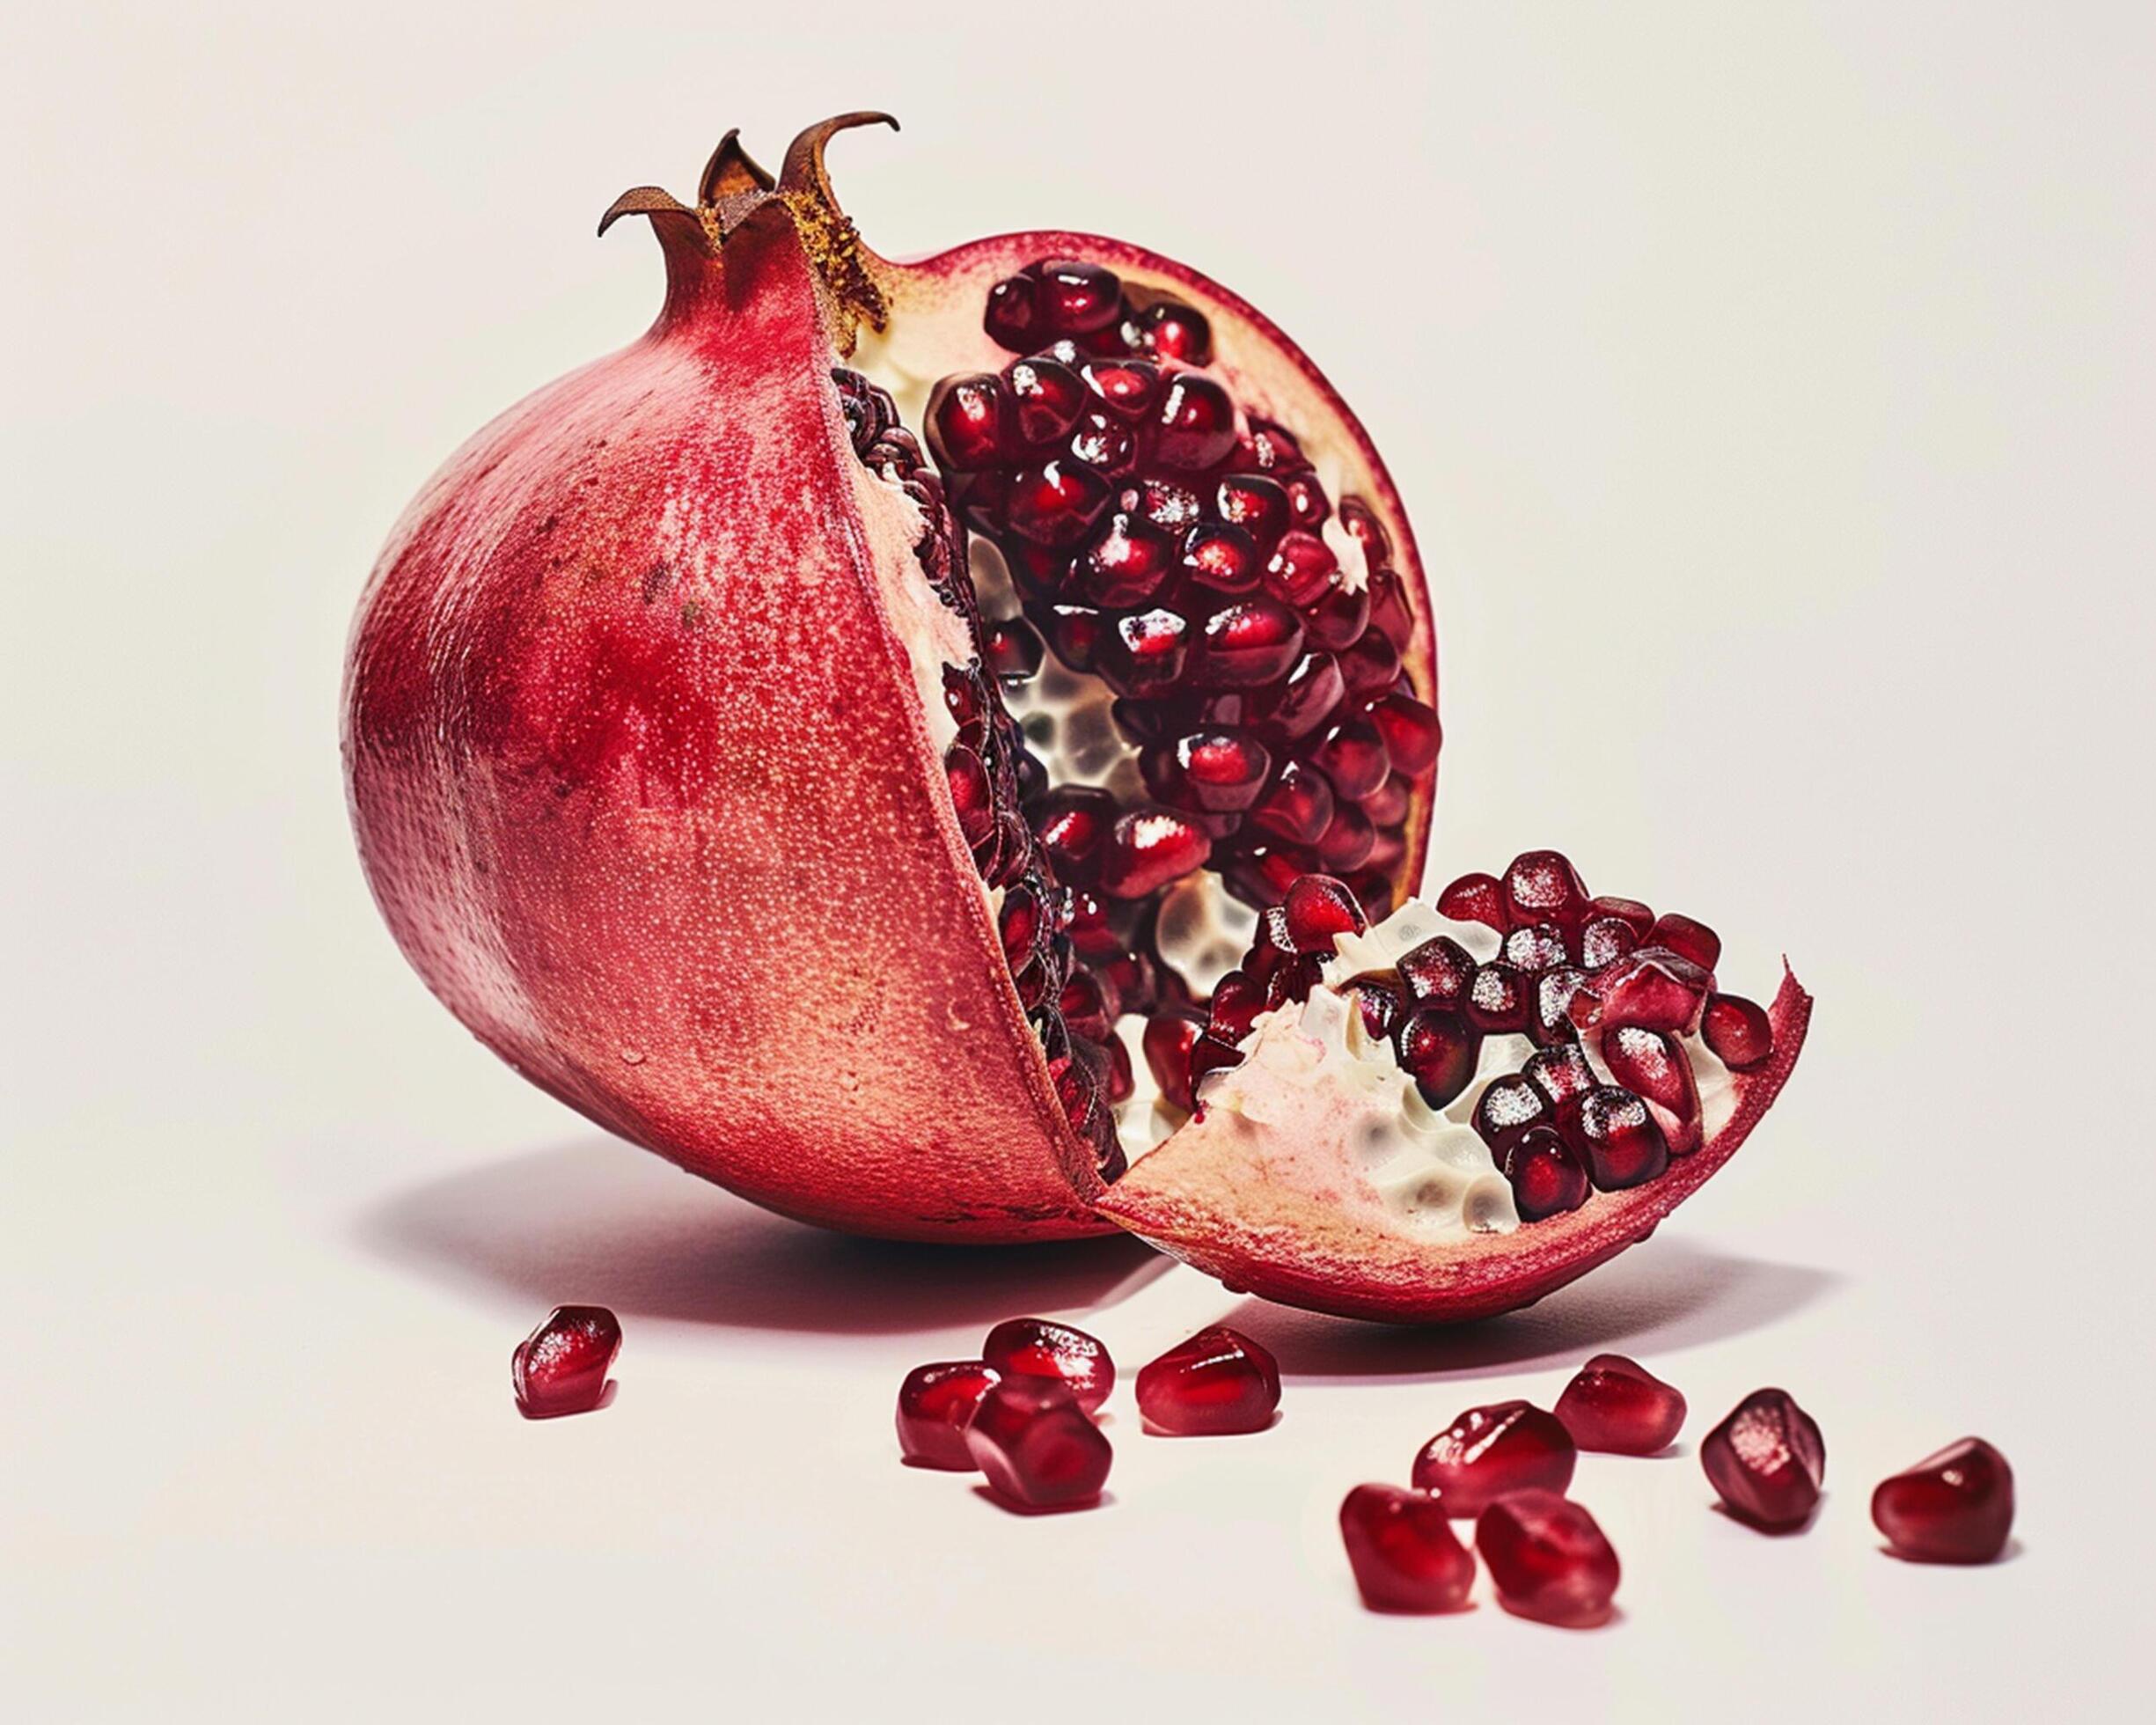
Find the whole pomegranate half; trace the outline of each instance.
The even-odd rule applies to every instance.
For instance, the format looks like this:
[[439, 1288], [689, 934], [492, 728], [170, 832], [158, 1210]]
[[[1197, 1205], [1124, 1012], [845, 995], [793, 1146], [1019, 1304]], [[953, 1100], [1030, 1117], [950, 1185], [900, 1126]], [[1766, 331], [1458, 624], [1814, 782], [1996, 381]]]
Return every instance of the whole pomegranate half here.
[[[1375, 940], [1419, 880], [1441, 740], [1427, 589], [1399, 499], [1368, 437], [1309, 359], [1258, 312], [1188, 268], [1119, 240], [1055, 231], [1001, 235], [906, 264], [869, 252], [832, 196], [823, 154], [834, 133], [886, 117], [850, 114], [803, 133], [773, 178], [728, 136], [691, 205], [639, 187], [605, 214], [648, 217], [666, 258], [664, 305], [640, 341], [544, 388], [480, 430], [426, 487], [393, 532], [362, 601], [348, 664], [344, 759], [362, 862], [392, 931], [430, 988], [524, 1076], [608, 1128], [778, 1212], [864, 1234], [958, 1242], [1054, 1239], [1128, 1227], [1206, 1267], [1327, 1310], [1464, 1316], [1529, 1300], [1635, 1237], [1733, 1149], [1794, 1060], [1802, 1012], [1718, 1004], [1712, 1039], [1747, 1075], [1735, 1127], [1700, 1141], [1675, 1042], [1611, 1073], [1574, 1149], [1493, 1131], [1474, 1150], [1504, 1199], [1361, 1205], [1367, 1148], [1284, 1127], [1271, 1169], [1253, 1092], [1296, 1067], [1258, 1042], [1261, 1013], [1335, 994], [1317, 946]], [[1613, 991], [1610, 1026], [1579, 1031], [1599, 1050], [1635, 1002], [1713, 980], [1695, 952], [1640, 979], [1588, 964], [1585, 919], [1529, 918], [1522, 951], [1487, 967], [1499, 987], [1548, 990], [1552, 966]], [[1474, 1029], [1421, 1013], [1390, 1076], [1455, 1066], [1481, 1090], [1505, 1064]], [[1296, 954], [1271, 1000], [1250, 970], [1272, 929]], [[1698, 1174], [1665, 1177], [1657, 1121]], [[1205, 1099], [1226, 1083], [1236, 1130]]]

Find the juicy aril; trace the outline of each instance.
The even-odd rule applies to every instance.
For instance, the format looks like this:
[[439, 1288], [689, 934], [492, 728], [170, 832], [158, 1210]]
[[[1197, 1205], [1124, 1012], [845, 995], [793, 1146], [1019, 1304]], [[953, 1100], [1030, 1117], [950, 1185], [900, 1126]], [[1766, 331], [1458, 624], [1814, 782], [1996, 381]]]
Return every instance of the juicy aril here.
[[[641, 187], [607, 212], [649, 218], [667, 261], [664, 306], [642, 339], [544, 389], [487, 427], [429, 483], [394, 532], [361, 606], [348, 664], [345, 757], [362, 859], [400, 945], [454, 1013], [527, 1077], [605, 1126], [768, 1207], [825, 1225], [907, 1238], [994, 1241], [1070, 1237], [1122, 1224], [1243, 1285], [1323, 1309], [1396, 1317], [1470, 1316], [1530, 1300], [1633, 1240], [1734, 1149], [1788, 1071], [1809, 1002], [1788, 982], [1770, 1012], [1720, 994], [1687, 920], [1606, 914], [1492, 900], [1505, 951], [1470, 962], [1470, 999], [1414, 1013], [1406, 1040], [1375, 1024], [1345, 1070], [1278, 1060], [1258, 1032], [1335, 991], [1331, 942], [1368, 942], [1420, 877], [1440, 741], [1428, 593], [1400, 502], [1368, 437], [1302, 352], [1246, 303], [1182, 265], [1119, 241], [1055, 231], [1005, 235], [903, 265], [869, 252], [833, 200], [822, 151], [851, 114], [797, 138], [774, 181], [728, 137], [691, 206]], [[1444, 1192], [1477, 1156], [1492, 1183], [1470, 1203], [1374, 1200], [1369, 1148], [1335, 1129], [1373, 1086], [1489, 1084], [1493, 1037], [1588, 1043], [1599, 1095], [1578, 1119], [1441, 1145]], [[1688, 1099], [1689, 1050], [1711, 1046], [1743, 1100], [1704, 1133]], [[1292, 887], [1309, 876], [1277, 989], [1250, 969]], [[1617, 1047], [1618, 1024], [1696, 1001], [1675, 1042]]]

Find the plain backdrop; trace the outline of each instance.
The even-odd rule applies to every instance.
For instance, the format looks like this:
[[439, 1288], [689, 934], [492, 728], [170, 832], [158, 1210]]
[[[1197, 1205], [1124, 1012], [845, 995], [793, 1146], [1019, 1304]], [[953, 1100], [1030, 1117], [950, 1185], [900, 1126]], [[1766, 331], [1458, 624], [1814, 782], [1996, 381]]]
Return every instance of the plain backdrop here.
[[[7, 10], [4, 711], [4, 1643], [0, 1704], [15, 1719], [814, 1718], [2056, 1717], [2142, 1713], [2149, 1432], [2151, 505], [2156, 36], [2144, 4], [949, 6], [44, 4]], [[597, 214], [632, 183], [685, 191], [728, 126], [769, 159], [803, 122], [861, 105], [891, 108], [906, 131], [844, 139], [833, 171], [870, 243], [900, 254], [1012, 226], [1091, 227], [1160, 246], [1236, 287], [1300, 338], [1364, 417], [1399, 480], [1434, 571], [1448, 736], [1434, 876], [1559, 844], [1599, 887], [1684, 907], [1725, 931], [1727, 978], [1766, 992], [1786, 950], [1821, 1002], [1813, 1041], [1783, 1104], [1737, 1162], [1646, 1247], [1530, 1312], [1463, 1332], [1386, 1332], [1253, 1306], [1132, 1244], [962, 1256], [837, 1240], [768, 1218], [601, 1135], [510, 1075], [434, 1007], [381, 930], [351, 856], [337, 768], [335, 690], [349, 609], [396, 511], [467, 431], [530, 388], [640, 332], [657, 302], [657, 253], [634, 224], [596, 243]], [[1556, 1389], [1598, 1348], [1637, 1353], [1690, 1393], [1695, 1419], [1674, 1458], [1586, 1461], [1577, 1484], [1624, 1554], [1621, 1621], [1570, 1636], [1480, 1608], [1451, 1620], [1377, 1619], [1357, 1607], [1331, 1521], [1348, 1485], [1390, 1477], [1463, 1406]], [[1279, 1350], [1288, 1389], [1274, 1432], [1212, 1444], [1145, 1438], [1119, 1396], [1111, 1502], [1094, 1514], [1025, 1521], [896, 1459], [887, 1419], [900, 1374], [1026, 1310], [1082, 1317], [1130, 1369], [1224, 1314]], [[1969, 1573], [1882, 1556], [1865, 1509], [1876, 1479], [1972, 1430], [2013, 1459], [2023, 1511], [2010, 1560]], [[1786, 1384], [1825, 1427], [1830, 1495], [1809, 1532], [1770, 1541], [1712, 1513], [1693, 1442], [1743, 1391]], [[616, 1404], [595, 1418], [528, 1426], [510, 1409], [509, 1348], [554, 1300], [609, 1302], [628, 1327]]]

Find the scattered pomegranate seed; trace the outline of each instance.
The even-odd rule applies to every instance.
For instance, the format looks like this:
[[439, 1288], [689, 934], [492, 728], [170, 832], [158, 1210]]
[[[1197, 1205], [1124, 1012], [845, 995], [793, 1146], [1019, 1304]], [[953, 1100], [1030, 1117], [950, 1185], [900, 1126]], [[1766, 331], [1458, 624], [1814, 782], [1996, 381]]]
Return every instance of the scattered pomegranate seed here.
[[1075, 1505], [1098, 1498], [1110, 1470], [1113, 1454], [1109, 1441], [1088, 1416], [1067, 1383], [1060, 1379], [1006, 1376], [986, 1391], [964, 1431], [964, 1442], [972, 1460], [998, 1494], [1016, 1503], [1038, 1508]]
[[1552, 1490], [1527, 1489], [1506, 1495], [1480, 1511], [1476, 1528], [1476, 1547], [1491, 1575], [1500, 1605], [1515, 1614], [1566, 1626], [1588, 1627], [1607, 1620], [1621, 1574], [1617, 1556], [1588, 1510]]
[[1733, 1070], [1746, 1071], [1763, 1063], [1773, 1054], [1772, 1027], [1765, 1011], [1751, 1001], [1734, 995], [1715, 994], [1709, 995], [1702, 1019], [1702, 1035], [1711, 1051]]
[[1603, 1354], [1592, 1357], [1563, 1391], [1553, 1411], [1580, 1450], [1638, 1456], [1653, 1455], [1673, 1442], [1686, 1416], [1687, 1403], [1681, 1391], [1656, 1377], [1630, 1358], [1616, 1354]]
[[615, 1314], [603, 1307], [584, 1305], [560, 1306], [513, 1351], [512, 1378], [517, 1406], [527, 1418], [544, 1419], [592, 1411], [602, 1404], [610, 1370], [621, 1346], [622, 1331]]
[[2013, 1472], [2005, 1457], [1986, 1441], [1972, 1437], [1959, 1441], [1879, 1484], [1872, 1500], [1872, 1519], [1897, 1554], [1921, 1561], [1972, 1564], [1991, 1562], [2004, 1550], [2015, 1515]]
[[1340, 1506], [1339, 1525], [1353, 1571], [1365, 1604], [1373, 1611], [1422, 1613], [1456, 1611], [1464, 1605], [1476, 1573], [1475, 1559], [1454, 1533], [1444, 1508], [1428, 1495], [1382, 1484], [1363, 1484], [1351, 1490]]
[[965, 1443], [964, 1433], [984, 1394], [1000, 1380], [1000, 1373], [979, 1361], [935, 1362], [914, 1368], [903, 1381], [898, 1398], [896, 1424], [903, 1457], [914, 1465], [954, 1471], [972, 1471], [976, 1465]]
[[1474, 1516], [1492, 1501], [1509, 1493], [1538, 1487], [1560, 1494], [1571, 1480], [1578, 1454], [1573, 1438], [1555, 1416], [1521, 1399], [1469, 1409], [1428, 1442], [1416, 1459], [1412, 1478], [1416, 1488], [1436, 1494], [1448, 1516]]
[[1069, 1387], [1083, 1412], [1090, 1416], [1107, 1399], [1116, 1379], [1115, 1365], [1100, 1340], [1074, 1327], [1038, 1318], [1025, 1318], [1005, 1320], [989, 1332], [982, 1349], [985, 1362], [1005, 1375], [1059, 1379]]
[[1824, 1443], [1817, 1425], [1784, 1390], [1766, 1387], [1749, 1395], [1702, 1442], [1701, 1458], [1705, 1472], [1728, 1509], [1739, 1518], [1767, 1531], [1792, 1531], [1808, 1520], [1818, 1502], [1824, 1470]]
[[1136, 1399], [1146, 1422], [1160, 1432], [1178, 1435], [1233, 1435], [1261, 1431], [1272, 1424], [1282, 1390], [1276, 1361], [1262, 1346], [1230, 1328], [1216, 1325], [1205, 1329], [1141, 1368], [1136, 1381]]

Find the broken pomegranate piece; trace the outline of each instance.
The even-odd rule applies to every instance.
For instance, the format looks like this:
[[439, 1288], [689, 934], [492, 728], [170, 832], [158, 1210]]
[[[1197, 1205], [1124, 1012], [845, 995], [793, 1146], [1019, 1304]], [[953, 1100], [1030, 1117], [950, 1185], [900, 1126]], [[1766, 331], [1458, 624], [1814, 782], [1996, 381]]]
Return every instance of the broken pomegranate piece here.
[[1382, 1484], [1365, 1484], [1352, 1489], [1342, 1503], [1338, 1517], [1343, 1540], [1362, 1601], [1372, 1611], [1408, 1613], [1433, 1613], [1460, 1610], [1466, 1603], [1476, 1573], [1475, 1557], [1458, 1539], [1443, 1508], [1426, 1494]]
[[904, 1459], [913, 1465], [955, 1471], [971, 1471], [976, 1468], [964, 1435], [983, 1395], [1000, 1380], [1001, 1373], [979, 1361], [934, 1362], [913, 1369], [903, 1381], [897, 1400], [897, 1430]]
[[1871, 1501], [1873, 1520], [1896, 1554], [1920, 1561], [1963, 1564], [1989, 1563], [2003, 1552], [2012, 1528], [2015, 1507], [2013, 1472], [2005, 1457], [1986, 1441], [1972, 1437], [1959, 1441], [1879, 1484]]
[[611, 1369], [621, 1346], [622, 1332], [615, 1314], [603, 1307], [585, 1305], [560, 1306], [512, 1352], [512, 1379], [517, 1406], [528, 1418], [544, 1419], [592, 1411], [603, 1404]]
[[1621, 1575], [1618, 1558], [1590, 1512], [1554, 1491], [1531, 1488], [1502, 1497], [1482, 1510], [1476, 1526], [1475, 1546], [1490, 1574], [1501, 1607], [1518, 1615], [1564, 1626], [1588, 1627], [1607, 1621]]
[[1603, 1353], [1590, 1359], [1560, 1394], [1553, 1411], [1580, 1450], [1637, 1456], [1654, 1455], [1674, 1442], [1686, 1417], [1687, 1405], [1683, 1393], [1624, 1355]]
[[1135, 1384], [1139, 1409], [1149, 1428], [1175, 1435], [1211, 1435], [1253, 1433], [1272, 1425], [1282, 1393], [1279, 1369], [1273, 1356], [1256, 1341], [1225, 1325], [1205, 1328], [1140, 1369]]
[[1008, 1319], [991, 1329], [983, 1345], [983, 1360], [1001, 1374], [1057, 1379], [1069, 1387], [1082, 1409], [1090, 1416], [1109, 1397], [1116, 1379], [1114, 1363], [1100, 1340], [1074, 1327], [1038, 1318]]
[[1544, 1489], [1561, 1495], [1571, 1481], [1577, 1457], [1576, 1446], [1566, 1428], [1551, 1414], [1521, 1399], [1469, 1409], [1429, 1441], [1415, 1460], [1412, 1481], [1418, 1489], [1434, 1494], [1448, 1516], [1473, 1517], [1498, 1497], [1525, 1489]]
[[997, 1494], [1017, 1504], [1033, 1508], [1067, 1507], [1091, 1501], [1099, 1496], [1113, 1461], [1111, 1443], [1082, 1407], [1067, 1383], [1058, 1378], [1006, 1376], [986, 1390], [964, 1430], [969, 1456]]
[[1818, 1426], [1785, 1391], [1767, 1387], [1748, 1396], [1703, 1441], [1700, 1452], [1703, 1467], [1727, 1509], [1736, 1517], [1764, 1531], [1793, 1531], [1809, 1519], [1819, 1501], [1824, 1470], [1824, 1445]]

